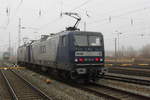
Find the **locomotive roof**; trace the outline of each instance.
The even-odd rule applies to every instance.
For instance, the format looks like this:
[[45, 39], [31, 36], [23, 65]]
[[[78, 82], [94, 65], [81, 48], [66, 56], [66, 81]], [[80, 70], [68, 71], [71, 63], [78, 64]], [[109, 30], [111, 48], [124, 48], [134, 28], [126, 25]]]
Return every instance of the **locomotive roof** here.
[[86, 34], [84, 33], [89, 34], [93, 33], [98, 35], [102, 35], [102, 33], [101, 32], [97, 32], [87, 31], [64, 31], [57, 33], [54, 35], [59, 35], [72, 34], [76, 34], [81, 33]]
[[[83, 34], [81, 33], [86, 34], [90, 34], [91, 35], [93, 33], [97, 35], [99, 35], [103, 36], [101, 32], [97, 32], [87, 31], [62, 31], [60, 32], [55, 34], [49, 35], [49, 37], [44, 40], [44, 41], [52, 38], [56, 36], [64, 35], [71, 34], [76, 34], [80, 33]], [[32, 45], [33, 43], [37, 43], [41, 42], [41, 39], [37, 40], [35, 40], [28, 44], [25, 44], [19, 47], [20, 48], [21, 47], [25, 47], [29, 45]]]

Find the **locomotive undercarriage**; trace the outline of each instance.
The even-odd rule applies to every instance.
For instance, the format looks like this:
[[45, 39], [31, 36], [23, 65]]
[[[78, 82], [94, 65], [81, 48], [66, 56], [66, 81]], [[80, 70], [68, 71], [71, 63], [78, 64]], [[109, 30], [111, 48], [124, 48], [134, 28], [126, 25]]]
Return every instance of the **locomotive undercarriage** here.
[[77, 67], [73, 69], [70, 73], [70, 78], [77, 81], [79, 80], [80, 81], [81, 80], [86, 82], [91, 81], [96, 81], [103, 77], [105, 72], [106, 72], [106, 69], [103, 68], [105, 67], [99, 66], [94, 67], [96, 66], [83, 66], [81, 67]]
[[52, 73], [56, 73], [54, 74], [59, 76], [59, 77], [67, 80], [70, 79], [77, 82], [83, 83], [87, 82], [91, 82], [91, 81], [93, 82], [98, 81], [101, 77], [102, 79], [107, 70], [102, 66], [81, 66], [83, 67], [79, 66], [76, 66], [71, 70], [70, 71], [68, 70], [69, 71], [65, 70], [57, 69], [50, 67], [43, 66], [43, 67], [40, 65], [29, 64], [28, 62], [28, 64], [24, 63], [18, 63], [19, 65], [24, 66], [31, 68], [33, 68], [35, 70], [39, 68], [39, 69], [43, 71], [43, 68], [46, 68], [48, 72]]

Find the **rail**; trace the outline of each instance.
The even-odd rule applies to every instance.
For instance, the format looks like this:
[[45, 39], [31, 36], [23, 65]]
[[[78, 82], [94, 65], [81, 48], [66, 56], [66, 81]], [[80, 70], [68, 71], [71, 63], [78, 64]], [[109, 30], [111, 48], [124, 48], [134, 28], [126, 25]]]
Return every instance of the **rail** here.
[[138, 85], [143, 85], [150, 86], [150, 80], [146, 79], [136, 78], [132, 76], [130, 76], [130, 77], [126, 75], [120, 75], [119, 73], [117, 77], [117, 74], [108, 74], [103, 77], [106, 79], [114, 80], [121, 81], [131, 83], [140, 84]]
[[115, 88], [107, 86], [102, 85], [100, 84], [94, 83], [90, 86], [80, 86], [81, 89], [87, 91], [87, 92], [91, 92], [92, 93], [106, 98], [109, 99], [117, 100], [128, 99], [132, 100], [134, 98], [136, 100], [150, 100], [150, 97], [134, 93], [130, 92], [129, 92]]
[[[28, 81], [24, 78], [15, 72], [11, 70], [5, 70], [8, 72], [5, 72], [1, 71], [3, 75], [3, 76], [5, 79], [6, 83], [8, 86], [12, 96], [14, 100], [19, 100], [21, 98], [30, 98], [31, 97], [33, 99], [37, 98], [36, 99], [42, 98], [40, 99], [45, 100], [52, 100], [52, 98], [47, 95], [42, 91], [33, 85]], [[23, 95], [23, 93], [20, 93], [23, 92], [26, 91], [26, 92], [28, 91], [30, 92], [26, 94], [28, 94], [27, 96], [25, 95], [26, 93]], [[14, 78], [12, 79], [16, 81], [11, 81], [9, 77], [8, 79], [9, 75]], [[16, 86], [14, 85], [20, 85], [18, 87]], [[22, 90], [20, 91], [19, 88], [20, 88]], [[22, 86], [22, 88], [19, 87], [20, 86]], [[15, 82], [17, 83], [12, 83]], [[13, 76], [14, 75], [16, 76]], [[28, 96], [29, 94], [29, 97]]]
[[4, 73], [0, 70], [4, 78], [6, 83], [9, 88], [9, 90], [14, 100], [19, 100], [15, 92], [7, 78]]

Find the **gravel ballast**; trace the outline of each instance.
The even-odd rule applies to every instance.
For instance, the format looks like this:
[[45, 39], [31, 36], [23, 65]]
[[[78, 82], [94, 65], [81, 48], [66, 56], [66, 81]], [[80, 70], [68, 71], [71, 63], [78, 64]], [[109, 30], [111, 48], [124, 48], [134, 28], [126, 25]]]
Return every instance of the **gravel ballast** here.
[[145, 86], [136, 84], [123, 82], [114, 80], [102, 79], [97, 83], [104, 85], [105, 86], [106, 86], [115, 88], [129, 92], [137, 94], [141, 94], [145, 96], [150, 97], [150, 87], [149, 86]]
[[48, 95], [50, 96], [55, 100], [105, 100], [105, 98], [97, 96], [91, 93], [86, 92], [82, 90], [72, 87], [68, 85], [55, 80], [45, 76], [39, 74], [26, 69], [21, 69], [17, 71], [20, 74], [33, 84], [34, 84]]

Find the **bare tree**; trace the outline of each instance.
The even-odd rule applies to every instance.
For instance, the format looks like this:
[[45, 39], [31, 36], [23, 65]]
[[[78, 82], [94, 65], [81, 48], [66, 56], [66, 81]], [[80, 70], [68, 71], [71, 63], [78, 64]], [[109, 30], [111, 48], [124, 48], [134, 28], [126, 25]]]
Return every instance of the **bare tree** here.
[[137, 55], [137, 51], [131, 46], [127, 48], [126, 52], [126, 56], [129, 57], [136, 57]]
[[140, 56], [142, 56], [144, 58], [150, 58], [150, 44], [143, 46], [143, 48], [141, 50]]

